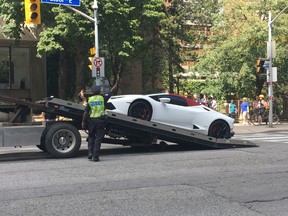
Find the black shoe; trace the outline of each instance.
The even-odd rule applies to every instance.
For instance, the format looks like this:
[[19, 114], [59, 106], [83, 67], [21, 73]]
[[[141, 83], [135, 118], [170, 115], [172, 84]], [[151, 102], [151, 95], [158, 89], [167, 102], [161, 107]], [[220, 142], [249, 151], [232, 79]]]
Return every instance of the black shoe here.
[[97, 162], [101, 160], [98, 158], [94, 158], [96, 159], [92, 158], [93, 163], [94, 162]]
[[92, 159], [92, 154], [89, 154], [88, 157], [88, 159]]

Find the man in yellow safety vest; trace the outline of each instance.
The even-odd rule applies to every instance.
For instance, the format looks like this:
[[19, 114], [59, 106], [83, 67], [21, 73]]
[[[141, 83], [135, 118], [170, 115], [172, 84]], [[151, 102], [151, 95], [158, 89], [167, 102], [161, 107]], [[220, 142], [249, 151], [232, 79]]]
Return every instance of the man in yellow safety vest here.
[[99, 161], [99, 157], [101, 145], [103, 139], [105, 134], [105, 129], [107, 117], [105, 109], [105, 101], [104, 97], [100, 94], [101, 90], [101, 86], [94, 86], [92, 89], [93, 96], [89, 97], [88, 100], [87, 105], [84, 112], [82, 122], [82, 127], [84, 130], [88, 129], [88, 152], [89, 150], [88, 159], [97, 162]]

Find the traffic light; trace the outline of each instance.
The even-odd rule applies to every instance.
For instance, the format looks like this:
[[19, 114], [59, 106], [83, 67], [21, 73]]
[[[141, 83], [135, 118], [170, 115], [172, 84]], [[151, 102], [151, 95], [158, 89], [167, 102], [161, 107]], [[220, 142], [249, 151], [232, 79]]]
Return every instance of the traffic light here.
[[[90, 50], [90, 55], [93, 56], [96, 54], [96, 50], [95, 47], [94, 47], [90, 48], [89, 52]], [[88, 57], [88, 59], [90, 63], [88, 66], [90, 69], [91, 71], [92, 69], [92, 65], [93, 57]]]
[[91, 71], [92, 69], [92, 62], [93, 58], [92, 57], [88, 57], [88, 59], [90, 63], [88, 66], [90, 69]]
[[40, 0], [25, 0], [25, 14], [26, 24], [41, 24], [40, 4]]
[[257, 73], [261, 74], [264, 73], [267, 66], [267, 65], [264, 63], [268, 60], [263, 58], [258, 58], [256, 62], [256, 73], [259, 74]]

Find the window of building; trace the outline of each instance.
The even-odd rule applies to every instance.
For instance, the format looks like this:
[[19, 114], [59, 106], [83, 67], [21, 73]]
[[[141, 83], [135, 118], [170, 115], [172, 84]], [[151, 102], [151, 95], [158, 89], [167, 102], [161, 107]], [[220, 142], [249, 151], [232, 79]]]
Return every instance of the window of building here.
[[0, 89], [30, 89], [30, 83], [29, 62], [29, 49], [27, 48], [16, 48], [4, 47], [0, 47]]

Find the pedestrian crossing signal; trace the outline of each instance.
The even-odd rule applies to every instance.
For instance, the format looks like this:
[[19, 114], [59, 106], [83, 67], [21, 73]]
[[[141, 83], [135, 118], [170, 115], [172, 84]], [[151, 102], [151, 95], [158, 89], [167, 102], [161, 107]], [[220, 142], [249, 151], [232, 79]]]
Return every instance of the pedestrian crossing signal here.
[[40, 0], [25, 0], [24, 5], [25, 3], [25, 16], [26, 24], [41, 24], [40, 4]]

